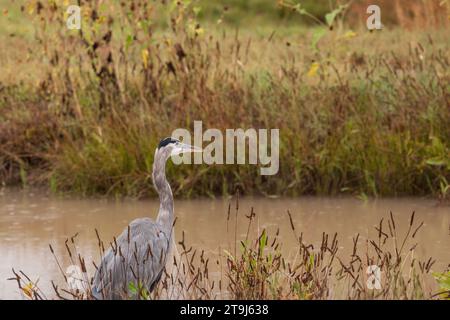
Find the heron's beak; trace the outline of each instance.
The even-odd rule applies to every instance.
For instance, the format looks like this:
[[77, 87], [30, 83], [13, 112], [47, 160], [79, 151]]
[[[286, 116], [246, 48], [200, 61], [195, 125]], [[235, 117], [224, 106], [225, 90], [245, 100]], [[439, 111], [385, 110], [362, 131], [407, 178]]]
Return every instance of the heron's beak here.
[[176, 155], [184, 153], [199, 152], [200, 152], [204, 151], [200, 148], [196, 146], [189, 145], [187, 144], [181, 143], [178, 145], [172, 150], [171, 155]]

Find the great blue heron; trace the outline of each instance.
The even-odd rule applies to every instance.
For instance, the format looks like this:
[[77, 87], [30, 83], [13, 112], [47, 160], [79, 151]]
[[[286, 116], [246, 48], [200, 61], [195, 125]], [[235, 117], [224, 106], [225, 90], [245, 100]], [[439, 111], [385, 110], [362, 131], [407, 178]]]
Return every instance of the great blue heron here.
[[[164, 138], [159, 144], [155, 152], [152, 175], [155, 188], [159, 195], [160, 205], [156, 222], [148, 217], [134, 219], [105, 253], [100, 264], [95, 273], [92, 286], [92, 295], [98, 299], [119, 299], [132, 296], [138, 290], [145, 290], [151, 292], [160, 279], [165, 266], [168, 254], [172, 249], [174, 216], [173, 195], [165, 174], [165, 168], [166, 162], [170, 156], [190, 152], [201, 152], [200, 148], [182, 143], [174, 138]], [[135, 286], [130, 291], [130, 285]]]

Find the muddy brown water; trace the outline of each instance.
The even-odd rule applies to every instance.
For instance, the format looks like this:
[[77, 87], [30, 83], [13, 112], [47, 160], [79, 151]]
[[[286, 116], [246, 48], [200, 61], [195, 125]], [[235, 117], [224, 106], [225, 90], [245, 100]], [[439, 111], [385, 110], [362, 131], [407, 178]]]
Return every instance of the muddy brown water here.
[[[12, 276], [11, 268], [22, 270], [41, 286], [48, 295], [52, 296], [50, 281], [62, 282], [62, 276], [49, 250], [49, 243], [53, 246], [56, 255], [61, 258], [63, 269], [70, 265], [65, 249], [64, 241], [77, 233], [78, 251], [85, 257], [86, 261], [99, 261], [99, 256], [95, 229], [99, 229], [102, 239], [109, 241], [114, 236], [120, 234], [130, 220], [147, 215], [155, 219], [159, 205], [158, 200], [114, 200], [78, 199], [63, 197], [47, 196], [27, 191], [2, 190], [0, 194], [0, 299], [10, 299], [21, 298], [15, 282], [6, 280]], [[312, 243], [320, 243], [322, 232], [338, 233], [339, 247], [345, 252], [352, 249], [352, 239], [358, 232], [362, 237], [375, 236], [374, 226], [383, 218], [387, 219], [391, 210], [398, 224], [407, 227], [412, 211], [416, 211], [416, 221], [424, 221], [424, 226], [416, 237], [419, 244], [416, 253], [418, 257], [434, 257], [437, 261], [432, 270], [443, 271], [450, 262], [450, 206], [438, 205], [435, 200], [415, 198], [380, 199], [364, 201], [354, 198], [337, 198], [303, 197], [294, 199], [288, 198], [269, 199], [265, 198], [241, 198], [239, 204], [237, 231], [237, 240], [244, 238], [248, 227], [244, 215], [249, 214], [252, 206], [257, 215], [254, 224], [255, 232], [267, 228], [269, 233], [275, 233], [279, 227], [284, 252], [295, 250], [296, 244], [286, 212], [289, 208], [292, 215], [297, 232], [302, 231], [306, 240]], [[176, 227], [176, 236], [179, 241], [183, 230], [187, 244], [216, 256], [226, 248], [233, 248], [235, 228], [234, 199], [213, 199], [181, 200], [175, 199], [175, 209], [177, 218]], [[229, 203], [232, 207], [230, 220], [226, 222]]]

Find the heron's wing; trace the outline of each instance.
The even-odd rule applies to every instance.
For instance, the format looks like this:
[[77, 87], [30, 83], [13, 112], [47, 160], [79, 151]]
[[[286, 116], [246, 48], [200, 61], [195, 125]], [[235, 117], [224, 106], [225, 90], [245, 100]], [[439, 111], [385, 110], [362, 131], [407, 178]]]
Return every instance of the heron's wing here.
[[106, 252], [94, 277], [93, 286], [93, 294], [99, 298], [119, 298], [128, 293], [131, 282], [137, 288], [142, 287], [151, 291], [163, 272], [169, 248], [170, 240], [170, 235], [166, 232], [157, 224], [148, 218], [135, 219], [122, 233]]

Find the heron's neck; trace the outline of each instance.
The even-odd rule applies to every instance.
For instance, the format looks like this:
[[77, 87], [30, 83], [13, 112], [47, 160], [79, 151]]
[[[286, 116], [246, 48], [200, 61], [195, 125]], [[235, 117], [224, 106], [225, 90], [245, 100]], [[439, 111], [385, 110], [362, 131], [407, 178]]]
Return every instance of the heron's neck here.
[[157, 222], [161, 224], [168, 231], [170, 231], [172, 227], [174, 222], [173, 205], [173, 195], [169, 184], [166, 178], [165, 170], [166, 160], [164, 156], [157, 153], [156, 152], [153, 167], [153, 182], [159, 196], [160, 201], [160, 205], [159, 212], [157, 218]]

